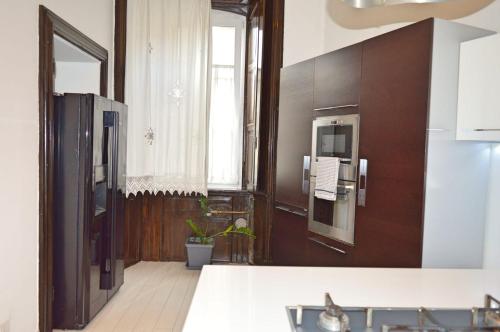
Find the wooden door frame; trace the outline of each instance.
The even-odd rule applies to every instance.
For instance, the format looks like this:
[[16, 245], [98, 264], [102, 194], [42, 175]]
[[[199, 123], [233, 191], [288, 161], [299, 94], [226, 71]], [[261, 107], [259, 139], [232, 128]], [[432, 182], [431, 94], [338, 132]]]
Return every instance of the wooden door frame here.
[[54, 201], [54, 106], [53, 99], [54, 87], [53, 76], [54, 72], [53, 49], [55, 34], [66, 40], [97, 59], [101, 62], [100, 71], [100, 95], [106, 97], [108, 84], [108, 54], [106, 49], [102, 47], [45, 7], [40, 4], [39, 9], [39, 295], [39, 331], [44, 332], [52, 331], [52, 316], [53, 280], [52, 276], [53, 270], [52, 243], [53, 239]]

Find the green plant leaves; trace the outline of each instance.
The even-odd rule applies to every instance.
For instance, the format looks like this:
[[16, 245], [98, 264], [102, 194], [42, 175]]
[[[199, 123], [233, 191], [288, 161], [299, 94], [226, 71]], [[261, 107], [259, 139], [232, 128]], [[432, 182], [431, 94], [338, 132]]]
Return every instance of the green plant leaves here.
[[250, 237], [255, 239], [255, 236], [252, 231], [249, 227], [242, 227], [238, 228], [233, 224], [229, 225], [224, 231], [220, 231], [212, 235], [208, 235], [209, 221], [205, 218], [210, 215], [210, 209], [208, 205], [208, 200], [206, 196], [202, 196], [199, 200], [202, 218], [206, 224], [206, 226], [204, 230], [199, 226], [191, 219], [187, 219], [186, 223], [192, 231], [195, 237], [199, 238], [200, 244], [205, 244], [209, 243], [213, 239], [219, 236], [223, 236], [226, 237], [230, 234], [238, 234]]
[[206, 232], [205, 232], [197, 225], [191, 220], [193, 219], [187, 219], [186, 222], [187, 224], [191, 229], [196, 237], [198, 237], [202, 239], [206, 237]]
[[210, 210], [208, 206], [208, 200], [206, 196], [202, 196], [199, 200], [201, 211], [202, 216], [205, 217], [209, 215], [210, 214]]
[[252, 238], [256, 238], [251, 229], [247, 227], [239, 227], [241, 228], [237, 228], [233, 233], [242, 234], [240, 235], [245, 235]]
[[230, 226], [226, 228], [222, 234], [222, 236], [227, 236], [233, 229], [234, 227], [235, 226], [231, 225]]

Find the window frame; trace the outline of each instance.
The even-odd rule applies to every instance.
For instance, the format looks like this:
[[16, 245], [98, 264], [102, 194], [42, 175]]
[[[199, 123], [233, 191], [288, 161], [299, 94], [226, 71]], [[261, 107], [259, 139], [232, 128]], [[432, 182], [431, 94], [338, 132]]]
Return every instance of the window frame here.
[[[213, 44], [212, 39], [212, 27], [228, 27], [235, 28], [235, 44], [234, 67], [234, 81], [239, 83], [237, 98], [239, 107], [241, 107], [241, 161], [239, 173], [239, 182], [237, 186], [219, 185], [215, 185], [208, 182], [208, 167], [207, 170], [207, 186], [209, 192], [236, 192], [244, 190], [245, 145], [244, 141], [245, 127], [245, 76], [246, 54], [246, 29], [247, 21], [245, 17], [234, 13], [213, 9], [212, 8], [210, 22], [210, 55], [209, 76], [208, 80], [210, 88], [210, 99], [211, 97], [212, 73], [214, 65], [213, 66], [211, 57]], [[209, 143], [207, 139], [207, 163], [210, 157], [208, 146]], [[207, 127], [210, 128], [210, 122]]]

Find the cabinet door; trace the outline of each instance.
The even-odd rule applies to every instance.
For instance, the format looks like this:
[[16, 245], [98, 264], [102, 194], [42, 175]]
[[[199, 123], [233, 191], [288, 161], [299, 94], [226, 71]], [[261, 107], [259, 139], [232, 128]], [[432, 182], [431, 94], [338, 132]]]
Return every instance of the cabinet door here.
[[275, 206], [274, 214], [271, 241], [271, 252], [273, 264], [280, 265], [305, 266], [311, 264], [308, 256], [307, 229], [307, 216], [294, 213], [293, 209], [290, 211], [288, 207], [279, 204]]
[[[274, 212], [271, 247], [273, 264], [280, 265], [305, 266], [354, 266], [355, 262], [353, 259], [353, 248], [347, 245], [319, 236], [308, 231], [307, 227], [307, 215], [298, 209], [282, 204], [277, 203]], [[342, 253], [332, 248], [338, 248], [346, 253]]]
[[500, 61], [499, 57], [500, 51], [500, 35], [494, 35], [462, 43], [460, 54], [460, 66], [457, 129], [457, 139], [462, 140], [473, 140], [500, 141]]
[[361, 70], [362, 48], [361, 44], [356, 44], [315, 58], [314, 91], [314, 109], [325, 108], [359, 104], [359, 98], [361, 75]]
[[363, 59], [360, 110], [360, 141], [359, 158], [367, 160], [367, 177], [362, 179], [362, 187], [366, 186], [366, 206], [357, 206], [355, 230], [356, 263], [363, 266], [419, 267], [421, 263], [425, 158], [427, 113], [428, 109], [433, 20], [427, 20], [366, 41], [363, 46]]
[[312, 128], [313, 71], [314, 62], [310, 60], [282, 69], [280, 83], [280, 98], [278, 128], [276, 176], [276, 192], [275, 199], [279, 202], [306, 209], [308, 204], [309, 175], [307, 169], [304, 165], [304, 157], [310, 157]]

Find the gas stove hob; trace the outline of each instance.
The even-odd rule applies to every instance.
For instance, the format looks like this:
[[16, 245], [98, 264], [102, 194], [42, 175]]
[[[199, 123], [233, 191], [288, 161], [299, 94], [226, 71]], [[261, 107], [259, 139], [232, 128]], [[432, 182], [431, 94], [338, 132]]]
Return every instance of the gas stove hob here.
[[286, 308], [292, 329], [296, 332], [348, 332], [398, 332], [402, 331], [429, 332], [486, 331], [495, 331], [500, 332], [500, 302], [489, 295], [486, 295], [485, 307], [480, 308], [458, 309], [403, 308], [379, 308], [357, 307], [341, 307], [333, 303], [328, 292], [325, 297], [325, 306], [290, 306]]

